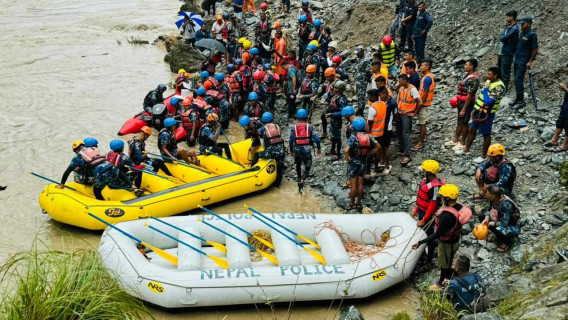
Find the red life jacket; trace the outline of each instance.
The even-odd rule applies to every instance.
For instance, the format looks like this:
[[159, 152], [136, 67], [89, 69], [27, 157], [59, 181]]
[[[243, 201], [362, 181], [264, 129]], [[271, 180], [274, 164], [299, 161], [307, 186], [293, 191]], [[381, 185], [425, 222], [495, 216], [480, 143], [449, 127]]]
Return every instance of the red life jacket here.
[[358, 141], [357, 154], [360, 157], [365, 157], [369, 151], [371, 144], [370, 139], [370, 135], [369, 135], [365, 133], [357, 133], [356, 136]]
[[312, 89], [311, 84], [315, 79], [316, 78], [312, 79], [307, 78], [302, 82], [300, 90], [301, 94], [310, 94], [312, 93]]
[[439, 209], [436, 213], [435, 218], [435, 230], [438, 230], [439, 220], [439, 216], [445, 211], [452, 213], [456, 219], [456, 223], [452, 229], [438, 239], [442, 241], [454, 241], [459, 239], [462, 226], [470, 220], [472, 215], [472, 211], [465, 205], [460, 203], [462, 205], [462, 209], [458, 212], [455, 208], [451, 207], [443, 207]]
[[269, 28], [269, 22], [267, 18], [265, 21], [260, 20], [259, 25], [259, 27], [260, 31], [264, 30], [268, 30]]
[[223, 25], [222, 32], [222, 37], [224, 40], [228, 40], [229, 31], [228, 27], [232, 24], [231, 23], [230, 21], [226, 21]]
[[301, 146], [310, 145], [312, 141], [311, 133], [310, 131], [309, 124], [305, 122], [303, 122], [295, 125], [294, 129], [295, 135], [295, 144]]
[[211, 89], [216, 90], [217, 90], [217, 89], [219, 85], [219, 83], [214, 76], [211, 76], [206, 79], [212, 82], [213, 86]]
[[467, 76], [467, 77], [460, 81], [458, 90], [457, 95], [458, 100], [462, 102], [466, 101], [468, 95], [467, 88], [465, 87], [467, 80], [474, 77], [479, 78], [477, 79], [481, 78], [480, 74], [476, 72], [472, 74]]
[[207, 91], [207, 96], [210, 96], [215, 100], [219, 101], [225, 98], [223, 94], [219, 91], [215, 90], [211, 90]]
[[417, 208], [423, 212], [426, 213], [431, 202], [436, 200], [429, 199], [429, 193], [432, 188], [437, 188], [447, 183], [441, 178], [437, 178], [433, 181], [428, 183], [427, 179], [423, 179], [419, 187], [418, 193], [416, 201]]
[[251, 67], [245, 65], [240, 68], [240, 69], [243, 79], [243, 84], [245, 91], [251, 88], [252, 84], [252, 80], [253, 74]]
[[332, 113], [338, 112], [342, 109], [340, 109], [338, 103], [337, 105], [337, 100], [343, 96], [340, 94], [337, 95], [333, 96], [330, 99], [330, 101], [328, 111]]
[[509, 197], [503, 194], [501, 200], [501, 202], [496, 209], [492, 205], [490, 212], [491, 220], [496, 221], [500, 221], [499, 216], [498, 208], [504, 200], [505, 201], [509, 201], [512, 203], [514, 210], [513, 214], [510, 218], [510, 221], [507, 221], [508, 224], [512, 222], [515, 224], [520, 220], [520, 210], [517, 204]]
[[81, 149], [78, 153], [84, 161], [93, 166], [95, 166], [105, 161], [105, 156], [100, 153], [97, 148], [93, 147], [86, 147]]
[[511, 163], [511, 161], [507, 159], [505, 159], [498, 165], [493, 165], [488, 168], [486, 172], [488, 182], [491, 183], [495, 183], [499, 180], [499, 176], [498, 172], [500, 167], [506, 163]]
[[249, 102], [247, 102], [252, 109], [253, 114], [248, 116], [251, 117], [251, 121], [252, 119], [252, 117], [260, 118], [262, 116], [261, 111], [262, 111], [261, 106], [258, 102], [254, 106]]
[[268, 142], [269, 145], [274, 145], [278, 144], [283, 143], [283, 139], [282, 139], [280, 130], [279, 126], [273, 123], [269, 123], [264, 126], [265, 128], [265, 133], [267, 140], [266, 138], [265, 142]]
[[[192, 113], [197, 113], [195, 110], [188, 110], [181, 114], [182, 126], [187, 130], [189, 135], [193, 127], [193, 123], [190, 119], [189, 115]], [[197, 126], [197, 130], [199, 130], [203, 124], [203, 121], [199, 115], [200, 114], [196, 114], [197, 118], [196, 124]]]
[[110, 163], [116, 167], [119, 168], [121, 167], [121, 158], [122, 158], [120, 153], [112, 151], [111, 151], [107, 154], [106, 159], [106, 161]]
[[205, 113], [207, 105], [206, 101], [201, 99], [195, 98], [192, 103], [192, 107], [198, 111], [200, 115], [200, 117]]
[[238, 71], [234, 71], [227, 79], [227, 83], [229, 84], [230, 91], [231, 93], [240, 92], [240, 84], [238, 81], [236, 77], [237, 74], [241, 72]]

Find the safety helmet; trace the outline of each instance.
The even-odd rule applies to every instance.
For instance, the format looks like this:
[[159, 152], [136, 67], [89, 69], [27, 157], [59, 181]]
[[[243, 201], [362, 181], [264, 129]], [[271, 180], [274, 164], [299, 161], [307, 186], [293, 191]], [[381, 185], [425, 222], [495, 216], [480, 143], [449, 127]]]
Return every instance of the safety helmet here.
[[308, 44], [308, 45], [312, 44], [317, 48], [319, 47], [319, 43], [318, 40], [311, 40]]
[[451, 107], [453, 108], [457, 108], [459, 105], [459, 101], [457, 96], [455, 96], [451, 98], [449, 102]]
[[270, 63], [265, 63], [263, 66], [263, 70], [268, 70], [272, 69], [272, 67]]
[[186, 72], [182, 75], [186, 78], [192, 77], [191, 76], [191, 74], [187, 72]]
[[173, 97], [170, 101], [170, 105], [175, 106], [177, 106], [180, 100], [178, 97]]
[[239, 120], [239, 124], [241, 127], [245, 127], [249, 125], [251, 121], [251, 120], [248, 116], [244, 115], [242, 116], [241, 116]]
[[313, 23], [314, 26], [316, 27], [320, 27], [322, 24], [322, 20], [318, 18], [316, 18]]
[[230, 17], [231, 16], [227, 13], [223, 13], [222, 16], [222, 17], [224, 20], [228, 20]]
[[144, 126], [141, 128], [141, 132], [143, 132], [149, 136], [153, 135], [152, 134], [152, 131], [150, 127], [146, 126]]
[[259, 7], [260, 9], [264, 9], [268, 8], [268, 4], [266, 3], [261, 3]]
[[354, 119], [352, 123], [353, 128], [357, 131], [363, 131], [365, 128], [366, 123], [364, 119], [362, 117], [358, 117]]
[[226, 65], [226, 68], [228, 72], [234, 72], [235, 70], [235, 65], [231, 64], [227, 64], [229, 65]]
[[489, 230], [488, 229], [487, 225], [483, 224], [476, 224], [472, 232], [475, 238], [479, 240], [484, 240], [487, 238]]
[[250, 49], [252, 45], [251, 41], [247, 40], [243, 43], [243, 48], [246, 49]]
[[296, 113], [296, 118], [301, 119], [306, 119], [308, 117], [308, 113], [306, 109], [300, 108], [302, 109], [298, 109]]
[[191, 106], [193, 99], [193, 97], [189, 96], [188, 96], [184, 98], [183, 103], [182, 101], [183, 106]]
[[299, 16], [299, 22], [302, 23], [307, 22], [308, 19], [307, 15], [303, 14]]
[[207, 115], [207, 121], [212, 122], [217, 122], [219, 119], [218, 115], [216, 113], [212, 112]]
[[164, 127], [168, 128], [177, 125], [177, 123], [175, 119], [173, 118], [166, 118], [164, 121]]
[[186, 72], [186, 70], [182, 68], [183, 69], [179, 69], [178, 72], [178, 74], [185, 74]]
[[243, 63], [242, 59], [236, 59], [235, 61], [235, 65], [243, 65]]
[[75, 140], [72, 145], [72, 149], [73, 151], [78, 148], [78, 147], [82, 145], [83, 146], [85, 146], [85, 144], [83, 140]]
[[311, 64], [306, 67], [306, 72], [308, 73], [312, 73], [316, 72], [316, 66], [313, 64]]
[[203, 85], [203, 88], [204, 86], [205, 90], [209, 90], [209, 89], [213, 88], [213, 84], [210, 80], [206, 80]]
[[250, 49], [250, 54], [259, 54], [259, 52], [258, 48], [255, 47]]
[[336, 49], [337, 49], [338, 43], [338, 42], [334, 40], [332, 41], [328, 44], [328, 47], [332, 47]]
[[487, 154], [488, 156], [492, 156], [505, 155], [505, 149], [503, 145], [498, 143], [497, 143], [489, 146]]
[[278, 28], [282, 27], [282, 23], [279, 21], [277, 21], [273, 23], [272, 27], [274, 28]]
[[261, 119], [263, 123], [268, 123], [273, 121], [273, 114], [269, 112], [264, 112], [261, 118]]
[[421, 165], [421, 169], [427, 172], [429, 172], [433, 174], [437, 174], [439, 172], [440, 166], [438, 162], [434, 160], [429, 159], [424, 161], [423, 161]]
[[215, 79], [218, 81], [224, 81], [225, 79], [225, 75], [222, 73], [216, 73], [215, 75]]
[[242, 37], [238, 39], [238, 43], [243, 44], [247, 39], [244, 37]]
[[355, 114], [355, 112], [354, 107], [350, 106], [345, 106], [341, 111], [341, 116], [349, 116]]
[[265, 72], [258, 70], [254, 72], [253, 75], [254, 80], [260, 80], [264, 79], [265, 73]]
[[258, 94], [255, 92], [250, 92], [248, 96], [248, 100], [251, 101], [257, 101], [258, 99]]
[[331, 67], [328, 67], [325, 71], [324, 73], [325, 77], [332, 76], [336, 74], [336, 72], [335, 68]]
[[203, 87], [199, 87], [196, 91], [196, 95], [199, 96], [205, 96], [206, 92], [206, 89]]
[[157, 90], [160, 91], [166, 91], [167, 89], [166, 85], [164, 84], [160, 84], [157, 86]]
[[96, 138], [90, 137], [88, 137], [83, 140], [85, 146], [88, 147], [94, 147], [98, 145], [98, 140]]
[[308, 50], [315, 51], [317, 48], [315, 44], [308, 44], [308, 47], [307, 45], [306, 50]]
[[341, 90], [345, 90], [347, 87], [347, 86], [346, 82], [339, 80], [334, 83], [333, 87]]
[[301, 5], [304, 6], [309, 6], [309, 1], [307, 0], [302, 0]]
[[124, 142], [121, 140], [115, 139], [117, 140], [112, 140], [110, 143], [110, 149], [115, 152], [123, 148], [124, 148]]
[[200, 74], [201, 79], [204, 79], [210, 76], [209, 72], [207, 71], [202, 71]]
[[391, 36], [389, 35], [385, 35], [382, 40], [383, 44], [387, 46], [391, 44], [393, 40]]
[[456, 185], [450, 184], [446, 184], [442, 186], [441, 186], [438, 192], [442, 197], [449, 198], [454, 200], [458, 198], [459, 196], [459, 189]]
[[334, 55], [331, 59], [331, 61], [339, 64], [343, 61], [342, 60], [341, 56], [337, 55], [335, 57]]

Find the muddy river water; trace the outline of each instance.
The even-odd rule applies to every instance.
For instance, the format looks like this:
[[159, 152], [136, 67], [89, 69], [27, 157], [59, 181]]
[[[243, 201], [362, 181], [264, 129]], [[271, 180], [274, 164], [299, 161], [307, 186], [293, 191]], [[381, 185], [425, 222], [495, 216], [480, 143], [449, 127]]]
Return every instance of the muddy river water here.
[[[181, 3], [173, 0], [130, 0], [126, 1], [106, 0], [40, 0], [34, 1], [0, 0], [0, 71], [0, 185], [7, 185], [8, 189], [0, 192], [0, 261], [10, 254], [29, 248], [36, 238], [51, 249], [96, 247], [101, 233], [88, 232], [56, 223], [41, 213], [37, 199], [46, 182], [28, 175], [27, 171], [35, 171], [58, 181], [72, 156], [71, 145], [73, 140], [89, 136], [97, 137], [104, 151], [124, 121], [140, 110], [144, 95], [160, 82], [169, 82], [174, 77], [163, 60], [164, 50], [153, 46], [135, 46], [128, 44], [127, 37], [135, 36], [151, 42], [158, 34], [168, 34], [174, 32], [173, 19]], [[310, 212], [332, 212], [323, 200], [309, 191], [299, 197], [295, 184], [285, 181], [281, 188], [273, 188], [264, 193], [246, 198], [246, 202], [263, 211]], [[224, 319], [286, 318], [288, 304], [280, 304], [273, 313], [267, 306], [259, 306], [260, 312], [251, 306], [175, 311], [152, 310], [157, 319]], [[367, 319], [387, 319], [390, 314], [403, 309], [413, 314], [416, 307], [417, 293], [407, 285], [401, 284], [369, 299], [356, 302]], [[329, 302], [321, 303], [296, 303], [290, 319], [333, 319], [337, 303], [329, 309]], [[243, 199], [213, 207], [219, 213], [242, 212]], [[232, 140], [238, 141], [242, 136], [241, 130], [233, 124], [227, 132]], [[153, 135], [148, 145], [153, 148], [156, 139]]]

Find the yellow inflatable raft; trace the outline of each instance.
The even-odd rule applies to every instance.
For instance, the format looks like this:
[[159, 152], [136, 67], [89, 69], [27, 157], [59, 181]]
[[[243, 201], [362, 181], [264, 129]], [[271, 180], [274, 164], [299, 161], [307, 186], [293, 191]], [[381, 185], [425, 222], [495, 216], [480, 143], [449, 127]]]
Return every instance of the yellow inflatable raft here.
[[[199, 155], [200, 167], [170, 163], [166, 164], [175, 178], [165, 179], [143, 173], [141, 188], [148, 190], [144, 196], [136, 197], [132, 191], [105, 188], [102, 193], [106, 200], [97, 200], [94, 196], [92, 187], [73, 182], [66, 185], [77, 190], [55, 188], [55, 184], [46, 186], [39, 198], [40, 207], [56, 221], [91, 230], [101, 230], [106, 228], [104, 224], [88, 216], [89, 212], [112, 224], [152, 216], [165, 217], [196, 209], [199, 204], [205, 206], [268, 188], [276, 179], [276, 162], [272, 160], [261, 160], [251, 168], [247, 159], [247, 154], [251, 144], [251, 140], [244, 140], [231, 146], [235, 162], [216, 155]], [[160, 171], [161, 175], [166, 176]]]

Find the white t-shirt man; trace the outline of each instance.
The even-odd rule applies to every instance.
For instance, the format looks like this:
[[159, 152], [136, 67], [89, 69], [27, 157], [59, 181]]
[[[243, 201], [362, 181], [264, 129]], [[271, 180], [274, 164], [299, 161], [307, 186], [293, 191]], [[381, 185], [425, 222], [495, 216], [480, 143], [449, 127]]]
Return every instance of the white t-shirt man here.
[[223, 39], [222, 37], [223, 23], [219, 24], [220, 23], [216, 22], [212, 25], [211, 32], [215, 35], [215, 39], [218, 40], [222, 41]]

